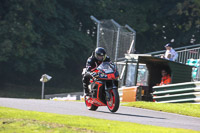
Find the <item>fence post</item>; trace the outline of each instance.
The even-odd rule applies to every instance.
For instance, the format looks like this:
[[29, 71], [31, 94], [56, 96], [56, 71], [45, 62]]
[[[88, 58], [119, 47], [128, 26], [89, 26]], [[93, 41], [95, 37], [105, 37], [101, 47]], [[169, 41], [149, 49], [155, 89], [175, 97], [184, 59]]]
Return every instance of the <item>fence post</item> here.
[[118, 52], [119, 43], [119, 39], [120, 35], [119, 37], [120, 33], [120, 28], [118, 26], [117, 37], [116, 45], [115, 58], [115, 62], [117, 62]]
[[44, 88], [45, 82], [42, 82], [42, 88], [41, 99], [44, 99]]
[[[134, 43], [130, 45], [130, 48], [128, 52], [130, 54], [131, 53], [131, 49], [135, 50], [136, 36], [136, 31], [130, 27], [130, 26], [126, 24], [125, 27], [133, 33], [133, 38], [132, 43]], [[134, 51], [133, 50], [133, 52], [134, 52]]]
[[97, 23], [97, 46], [95, 47], [99, 47], [99, 39], [100, 25], [100, 21], [93, 16], [91, 14], [90, 18]]
[[112, 23], [116, 25], [118, 27], [117, 34], [116, 46], [115, 57], [115, 62], [117, 62], [118, 50], [119, 45], [120, 31], [121, 26], [116, 22], [112, 19], [111, 18]]

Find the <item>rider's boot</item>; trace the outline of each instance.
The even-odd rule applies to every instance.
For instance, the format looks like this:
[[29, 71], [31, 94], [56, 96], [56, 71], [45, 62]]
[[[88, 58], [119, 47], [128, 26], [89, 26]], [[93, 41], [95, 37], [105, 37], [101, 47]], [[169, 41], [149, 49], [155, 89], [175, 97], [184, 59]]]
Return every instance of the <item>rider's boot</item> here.
[[89, 92], [88, 85], [84, 83], [83, 86], [85, 95], [88, 96], [89, 96]]

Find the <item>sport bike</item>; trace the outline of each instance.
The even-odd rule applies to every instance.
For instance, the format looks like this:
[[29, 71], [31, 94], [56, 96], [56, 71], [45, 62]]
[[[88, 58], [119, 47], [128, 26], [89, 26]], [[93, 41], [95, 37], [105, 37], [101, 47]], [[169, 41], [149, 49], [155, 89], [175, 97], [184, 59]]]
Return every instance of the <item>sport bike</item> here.
[[120, 102], [118, 90], [118, 80], [119, 74], [115, 65], [109, 62], [102, 62], [92, 73], [92, 78], [88, 87], [89, 89], [89, 96], [84, 96], [86, 107], [90, 110], [96, 111], [99, 106], [107, 106], [108, 108], [111, 112], [115, 112], [118, 110]]

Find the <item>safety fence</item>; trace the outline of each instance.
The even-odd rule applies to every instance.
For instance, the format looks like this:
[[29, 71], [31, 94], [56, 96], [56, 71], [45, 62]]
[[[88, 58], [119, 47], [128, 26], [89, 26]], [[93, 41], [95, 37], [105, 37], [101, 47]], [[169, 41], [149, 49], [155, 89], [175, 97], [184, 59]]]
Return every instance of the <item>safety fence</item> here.
[[154, 102], [163, 103], [196, 103], [200, 103], [200, 82], [184, 82], [186, 83], [181, 83], [168, 85], [160, 86], [154, 86], [153, 89], [154, 89], [153, 96], [153, 100]]
[[124, 54], [129, 53], [134, 53], [135, 49], [136, 31], [133, 29], [128, 25], [127, 24], [123, 26], [117, 23], [115, 20], [111, 19], [103, 20], [99, 20], [93, 16], [91, 16], [91, 18], [95, 23], [97, 26], [97, 43], [96, 47], [102, 47], [106, 49], [106, 51], [109, 51], [109, 55], [110, 57], [113, 61], [117, 61], [117, 59], [125, 57], [124, 56]]
[[[187, 60], [190, 59], [200, 59], [200, 44], [195, 44], [197, 45], [183, 46], [185, 47], [174, 48], [178, 54], [178, 57], [176, 61], [177, 62], [181, 63], [186, 64]], [[165, 53], [165, 50], [161, 50], [163, 51], [159, 51], [148, 53], [146, 54], [150, 54], [156, 57], [159, 57]]]
[[[200, 59], [200, 46], [196, 48], [188, 48], [190, 49], [187, 48], [183, 50], [177, 50], [176, 52], [178, 53], [178, 57], [176, 61], [177, 62], [181, 63], [186, 64], [187, 60], [190, 59]], [[161, 53], [163, 54], [154, 55], [155, 57], [159, 57], [165, 53]]]

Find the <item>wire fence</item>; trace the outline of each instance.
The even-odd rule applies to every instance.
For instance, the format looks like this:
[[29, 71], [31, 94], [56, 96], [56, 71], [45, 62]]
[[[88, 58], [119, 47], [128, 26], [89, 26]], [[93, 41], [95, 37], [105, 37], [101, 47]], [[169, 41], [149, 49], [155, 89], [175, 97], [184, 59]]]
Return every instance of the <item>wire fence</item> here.
[[108, 20], [98, 20], [92, 16], [91, 15], [91, 19], [94, 20], [97, 25], [97, 47], [101, 47], [105, 48], [105, 49], [112, 60], [116, 62], [119, 58], [124, 58], [125, 54], [128, 53], [134, 53], [135, 49], [135, 45], [136, 33], [132, 28], [127, 25], [126, 26], [122, 26], [120, 25], [112, 19]]

